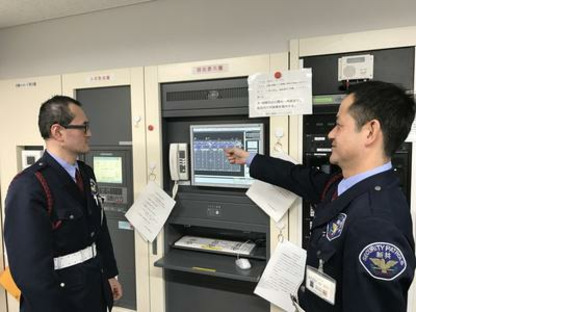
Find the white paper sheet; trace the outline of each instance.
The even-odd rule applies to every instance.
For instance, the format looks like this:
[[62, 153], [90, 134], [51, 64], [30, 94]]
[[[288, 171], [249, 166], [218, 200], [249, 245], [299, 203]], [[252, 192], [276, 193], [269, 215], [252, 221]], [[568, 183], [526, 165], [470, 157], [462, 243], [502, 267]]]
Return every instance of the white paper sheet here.
[[[282, 217], [298, 197], [297, 195], [285, 189], [279, 187], [256, 179], [245, 194], [276, 222], [279, 222]], [[284, 153], [276, 153], [271, 156], [292, 162], [296, 164], [298, 162], [288, 155]]]
[[248, 76], [249, 110], [249, 118], [282, 115], [289, 115], [312, 114], [312, 70], [309, 68], [289, 71], [281, 71], [274, 73], [259, 73]]
[[256, 294], [275, 305], [288, 312], [294, 312], [295, 308], [292, 302], [290, 295], [295, 295], [303, 280], [304, 276], [307, 255], [305, 250], [285, 240], [283, 243], [279, 244], [273, 255], [270, 258], [254, 292]]
[[125, 216], [133, 226], [147, 241], [152, 242], [156, 237], [158, 235], [172, 210], [176, 202], [161, 189], [157, 184], [152, 181], [150, 181], [143, 191], [125, 215]]
[[294, 202], [298, 196], [290, 191], [284, 189], [262, 181], [257, 180], [252, 183], [252, 185], [245, 194], [267, 214], [275, 221], [278, 222], [284, 215], [289, 208]]

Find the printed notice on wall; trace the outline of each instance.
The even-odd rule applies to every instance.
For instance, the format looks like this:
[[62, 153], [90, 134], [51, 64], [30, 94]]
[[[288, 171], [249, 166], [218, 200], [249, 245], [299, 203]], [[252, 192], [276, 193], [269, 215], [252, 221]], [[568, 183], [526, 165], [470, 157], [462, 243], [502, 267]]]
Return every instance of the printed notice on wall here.
[[280, 71], [272, 73], [258, 73], [248, 77], [249, 107], [249, 118], [283, 115], [293, 115], [312, 114], [312, 70], [309, 68], [289, 71]]

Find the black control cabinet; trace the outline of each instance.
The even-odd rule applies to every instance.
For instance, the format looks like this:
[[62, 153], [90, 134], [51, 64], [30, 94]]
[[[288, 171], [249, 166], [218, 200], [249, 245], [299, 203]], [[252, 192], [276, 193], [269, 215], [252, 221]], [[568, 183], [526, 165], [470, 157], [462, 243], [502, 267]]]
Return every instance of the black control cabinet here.
[[[166, 308], [167, 312], [196, 310], [201, 311], [269, 311], [270, 303], [252, 293], [266, 265], [269, 254], [269, 217], [245, 195], [247, 189], [243, 188], [191, 184], [192, 170], [190, 166], [190, 180], [180, 181], [179, 191], [176, 196], [176, 204], [164, 229], [164, 237], [165, 255], [153, 265], [164, 269]], [[162, 122], [162, 147], [164, 162], [164, 188], [170, 195], [174, 183], [169, 174], [168, 156], [171, 143], [188, 143], [191, 148], [191, 126], [203, 126], [253, 124], [263, 124], [263, 153], [268, 150], [268, 118], [248, 118], [248, 88], [246, 76], [238, 78], [170, 83], [161, 84]], [[205, 250], [183, 249], [173, 244], [183, 236], [191, 236], [243, 242], [250, 241], [257, 245], [247, 257], [252, 265], [250, 270], [242, 270], [235, 265], [236, 255]]]
[[[132, 133], [131, 126], [131, 94], [129, 86], [110, 87], [80, 89], [76, 91], [76, 98], [81, 102], [90, 122], [92, 136], [90, 142], [91, 151], [85, 155], [83, 159], [92, 166], [95, 172], [100, 193], [104, 200], [103, 205], [105, 212], [119, 272], [118, 278], [123, 287], [123, 297], [115, 303], [115, 306], [138, 311], [136, 295], [135, 238], [134, 229], [124, 215], [133, 203]], [[106, 174], [102, 176], [103, 166]]]
[[[328, 134], [335, 125], [336, 116], [340, 102], [346, 95], [348, 86], [343, 82], [338, 80], [338, 59], [345, 56], [369, 54], [374, 56], [373, 79], [397, 84], [403, 88], [410, 94], [414, 94], [414, 71], [415, 47], [403, 47], [399, 48], [313, 56], [302, 57], [303, 67], [312, 69], [313, 77], [313, 115], [303, 116], [303, 164], [316, 168], [328, 173], [336, 173], [341, 169], [329, 163], [329, 159], [331, 152], [331, 143], [328, 138]], [[413, 146], [411, 142], [405, 142], [396, 152], [392, 159], [392, 164], [401, 182], [400, 187], [410, 203], [411, 199], [412, 152]], [[311, 203], [304, 199], [303, 204], [302, 234], [302, 247], [308, 246], [312, 221], [314, 214]], [[351, 81], [350, 84], [355, 84], [361, 81]]]

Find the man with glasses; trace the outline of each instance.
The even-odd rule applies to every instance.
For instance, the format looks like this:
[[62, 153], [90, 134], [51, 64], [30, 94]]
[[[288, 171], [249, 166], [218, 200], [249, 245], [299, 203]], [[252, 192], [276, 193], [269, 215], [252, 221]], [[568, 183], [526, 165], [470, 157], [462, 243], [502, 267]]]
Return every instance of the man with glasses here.
[[78, 155], [88, 153], [91, 134], [88, 119], [77, 100], [64, 96], [55, 96], [41, 105], [38, 122], [40, 132], [46, 143], [46, 151], [40, 160], [15, 177], [10, 186], [6, 198], [5, 241], [10, 269], [15, 282], [21, 291], [20, 311], [33, 312], [37, 311], [48, 312], [103, 312], [112, 309], [113, 301], [122, 298], [122, 287], [116, 278], [118, 271], [111, 241], [93, 170], [83, 162], [77, 160]]

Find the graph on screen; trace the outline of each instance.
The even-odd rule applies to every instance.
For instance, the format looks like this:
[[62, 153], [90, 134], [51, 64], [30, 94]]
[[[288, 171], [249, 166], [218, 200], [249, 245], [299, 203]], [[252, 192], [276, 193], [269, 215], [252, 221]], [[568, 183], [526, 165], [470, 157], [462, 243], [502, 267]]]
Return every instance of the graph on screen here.
[[251, 152], [258, 153], [262, 153], [263, 137], [263, 124], [220, 124], [218, 125], [190, 125], [192, 181], [192, 185], [226, 187], [240, 187], [247, 188], [252, 184], [253, 180], [250, 176], [248, 166], [244, 165], [230, 164], [224, 154], [224, 148], [239, 147]]

